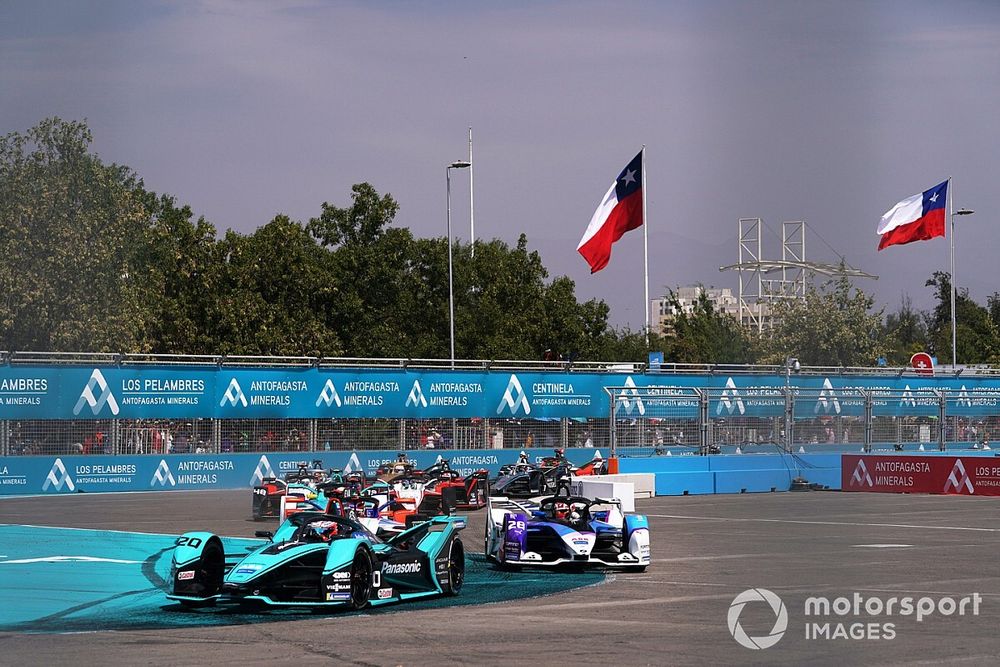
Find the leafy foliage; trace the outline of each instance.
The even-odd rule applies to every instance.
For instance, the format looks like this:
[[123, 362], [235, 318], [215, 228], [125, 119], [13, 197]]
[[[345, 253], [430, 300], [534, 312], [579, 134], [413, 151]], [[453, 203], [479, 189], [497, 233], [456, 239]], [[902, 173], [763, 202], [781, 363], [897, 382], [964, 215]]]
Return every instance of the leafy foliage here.
[[[141, 352], [199, 354], [446, 358], [450, 355], [448, 238], [415, 239], [409, 230], [392, 226], [401, 205], [366, 182], [353, 185], [346, 207], [323, 202], [318, 215], [304, 224], [279, 214], [248, 236], [230, 230], [220, 237], [216, 227], [171, 196], [149, 192], [130, 168], [102, 162], [90, 149], [93, 138], [85, 123], [48, 118], [26, 132], [0, 136], [0, 343], [0, 350]], [[552, 278], [523, 233], [513, 247], [499, 240], [477, 242], [474, 257], [468, 244], [452, 244], [456, 358], [645, 361], [648, 350], [662, 350], [667, 361], [695, 363], [782, 363], [789, 355], [812, 365], [869, 365], [884, 353], [892, 364], [905, 364], [913, 352], [933, 348], [942, 360], [950, 356], [950, 276], [936, 272], [926, 284], [936, 291], [937, 305], [931, 314], [915, 311], [908, 299], [882, 322], [882, 311], [873, 311], [874, 299], [842, 279], [809, 289], [805, 299], [777, 302], [775, 330], [758, 341], [734, 319], [715, 310], [704, 293], [690, 313], [680, 313], [664, 338], [609, 326], [609, 306], [601, 300], [577, 301], [574, 282], [564, 275]], [[992, 294], [985, 309], [960, 290], [957, 296], [958, 358], [963, 364], [1000, 362], [1000, 292]]]
[[914, 309], [910, 297], [903, 297], [899, 311], [886, 315], [885, 331], [886, 338], [889, 348], [886, 358], [889, 365], [898, 366], [904, 366], [908, 364], [910, 359], [914, 353], [928, 351], [928, 338], [925, 314]]
[[[961, 364], [1000, 363], [1000, 331], [989, 310], [977, 304], [969, 298], [968, 289], [958, 288], [955, 295], [956, 346], [956, 360]], [[929, 317], [928, 328], [928, 337], [940, 360], [950, 363], [952, 346], [951, 311], [951, 279], [949, 273], [938, 271], [927, 280], [926, 286], [933, 287], [937, 298], [937, 304]]]
[[733, 317], [715, 309], [705, 290], [700, 292], [691, 313], [683, 312], [676, 293], [671, 290], [668, 298], [676, 315], [673, 320], [670, 334], [663, 339], [664, 359], [678, 363], [736, 363], [753, 363], [755, 356], [754, 344], [747, 330]]
[[154, 313], [149, 307], [150, 289], [140, 257], [147, 237], [146, 212], [137, 190], [140, 182], [126, 166], [106, 165], [88, 152], [92, 137], [85, 124], [50, 118], [23, 134], [15, 132], [0, 138], [0, 251], [5, 260], [0, 264], [0, 345], [7, 349], [49, 350], [146, 351], [150, 345], [148, 334]]
[[795, 357], [804, 365], [829, 366], [871, 366], [888, 348], [882, 332], [882, 311], [871, 312], [875, 299], [860, 290], [854, 289], [846, 277], [827, 282], [822, 288], [809, 286], [804, 300], [787, 300], [775, 302], [774, 313], [777, 323], [771, 339], [763, 341], [762, 363], [781, 364], [788, 357]]
[[[86, 125], [52, 118], [23, 134], [8, 134], [0, 142], [0, 246], [7, 260], [0, 265], [0, 347], [13, 350], [114, 351], [184, 354], [279, 355], [438, 358], [449, 356], [448, 239], [414, 239], [409, 230], [392, 227], [399, 204], [367, 183], [353, 185], [348, 207], [323, 202], [319, 215], [304, 225], [280, 214], [248, 236], [228, 230], [220, 239], [215, 226], [172, 197], [146, 191], [138, 177], [125, 167], [104, 164], [89, 151], [92, 138]], [[564, 276], [550, 281], [547, 271], [523, 234], [514, 249], [499, 240], [478, 243], [475, 258], [469, 246], [453, 245], [456, 351], [457, 358], [540, 359], [547, 348], [576, 359], [645, 358], [643, 337], [608, 327], [608, 306], [600, 301], [577, 302], [574, 283]]]

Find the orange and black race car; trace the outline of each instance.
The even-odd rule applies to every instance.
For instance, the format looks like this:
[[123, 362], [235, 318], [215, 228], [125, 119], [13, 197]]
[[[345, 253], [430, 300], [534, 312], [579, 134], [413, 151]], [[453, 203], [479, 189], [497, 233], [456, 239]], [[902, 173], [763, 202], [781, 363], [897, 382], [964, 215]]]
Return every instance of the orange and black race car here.
[[457, 471], [446, 467], [437, 471], [434, 478], [427, 480], [424, 485], [425, 492], [438, 492], [447, 504], [458, 509], [479, 509], [485, 506], [490, 493], [490, 482], [488, 470], [482, 469], [464, 477]]
[[443, 501], [441, 494], [434, 492], [425, 492], [419, 501], [414, 498], [397, 497], [394, 491], [376, 487], [356, 495], [348, 495], [337, 498], [330, 498], [325, 509], [326, 513], [363, 521], [373, 532], [386, 533], [398, 532], [411, 526], [416, 522], [425, 521], [435, 516], [451, 514], [454, 508]]
[[575, 476], [601, 475], [606, 473], [606, 464], [603, 458], [596, 457], [589, 462], [572, 470], [572, 474]]

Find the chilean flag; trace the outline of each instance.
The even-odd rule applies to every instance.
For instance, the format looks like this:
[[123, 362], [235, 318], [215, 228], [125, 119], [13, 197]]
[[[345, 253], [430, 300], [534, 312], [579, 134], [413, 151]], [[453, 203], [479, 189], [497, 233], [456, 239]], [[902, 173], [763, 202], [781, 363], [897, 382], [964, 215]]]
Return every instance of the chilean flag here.
[[922, 193], [909, 197], [898, 203], [882, 216], [877, 232], [881, 237], [878, 251], [888, 246], [909, 243], [945, 235], [945, 215], [948, 181], [945, 181]]
[[612, 244], [620, 239], [625, 232], [641, 227], [643, 223], [642, 186], [643, 181], [642, 162], [643, 154], [641, 150], [630, 163], [624, 168], [610, 188], [595, 212], [577, 248], [578, 252], [587, 260], [593, 274], [602, 269], [609, 263]]

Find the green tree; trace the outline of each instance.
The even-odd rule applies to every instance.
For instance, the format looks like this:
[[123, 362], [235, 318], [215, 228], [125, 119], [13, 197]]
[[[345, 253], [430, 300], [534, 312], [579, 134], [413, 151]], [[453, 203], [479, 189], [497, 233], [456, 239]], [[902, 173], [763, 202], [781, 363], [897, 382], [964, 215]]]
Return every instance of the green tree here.
[[[427, 307], [427, 302], [412, 285], [415, 247], [410, 230], [389, 227], [400, 207], [390, 194], [380, 196], [369, 182], [353, 185], [351, 205], [343, 208], [324, 202], [319, 216], [310, 220], [306, 228], [328, 252], [330, 285], [334, 292], [328, 324], [338, 334], [350, 356], [379, 357], [414, 357], [434, 351], [441, 357], [440, 347], [427, 345], [432, 341], [415, 338], [408, 319], [420, 316], [419, 310]], [[432, 303], [442, 303], [438, 294]]]
[[988, 297], [987, 308], [989, 312], [990, 318], [994, 325], [1000, 328], [1000, 292], [995, 292]]
[[889, 364], [895, 366], [906, 366], [913, 354], [919, 352], [924, 352], [928, 351], [927, 313], [913, 309], [911, 298], [904, 296], [898, 311], [887, 315], [885, 326], [886, 339], [889, 349], [886, 357]]
[[[171, 196], [148, 192], [129, 168], [104, 164], [89, 151], [92, 138], [86, 125], [52, 118], [22, 134], [12, 133], [0, 139], [0, 268], [0, 348], [64, 351], [118, 351], [187, 354], [276, 355], [442, 358], [449, 356], [448, 239], [414, 239], [409, 230], [391, 227], [400, 205], [367, 183], [354, 185], [347, 208], [324, 203], [319, 215], [305, 226], [280, 215], [248, 236], [228, 230], [220, 240], [215, 227]], [[609, 327], [607, 303], [597, 300], [578, 302], [573, 281], [563, 276], [551, 279], [540, 258], [522, 234], [514, 248], [498, 240], [479, 244], [474, 258], [468, 245], [453, 244], [456, 350], [458, 358], [538, 359], [549, 349], [569, 359], [642, 362], [648, 349], [643, 334]]]
[[193, 222], [193, 212], [189, 206], [178, 207], [172, 197], [147, 193], [145, 206], [152, 216], [149, 237], [141, 260], [146, 266], [145, 280], [154, 287], [155, 315], [148, 330], [150, 350], [155, 353], [176, 354], [215, 354], [220, 348], [218, 333], [218, 308], [222, 278], [222, 261], [215, 227], [202, 217]]
[[0, 263], [0, 347], [12, 350], [93, 351], [144, 351], [148, 349], [147, 331], [153, 316], [151, 287], [140, 259], [147, 238], [148, 222], [137, 177], [127, 167], [105, 164], [88, 150], [93, 138], [85, 123], [48, 118], [24, 133], [15, 132], [0, 138], [0, 252], [5, 260]]
[[831, 366], [871, 366], [888, 348], [882, 328], [883, 310], [873, 311], [874, 298], [853, 286], [846, 277], [828, 281], [821, 290], [812, 285], [808, 286], [804, 300], [790, 299], [775, 302], [773, 313], [775, 324], [770, 337], [762, 341], [763, 349], [761, 363], [782, 364], [787, 357], [795, 357], [804, 365]]
[[[961, 364], [997, 363], [1000, 359], [1000, 333], [988, 310], [971, 300], [967, 289], [958, 288], [955, 295], [956, 349], [956, 361]], [[951, 281], [949, 273], [938, 271], [927, 280], [926, 285], [934, 288], [937, 303], [929, 320], [929, 338], [941, 363], [950, 363], [952, 346], [951, 311]]]
[[736, 318], [716, 310], [705, 291], [700, 292], [691, 312], [683, 312], [676, 293], [671, 289], [668, 298], [675, 315], [668, 335], [664, 337], [663, 350], [667, 361], [679, 363], [726, 363], [741, 364], [752, 363], [755, 355], [754, 344], [747, 331]]
[[[469, 247], [459, 244], [456, 265], [456, 296], [456, 323], [462, 327], [456, 333], [456, 352], [467, 358], [507, 359], [541, 359], [545, 349], [551, 347], [550, 336], [555, 336], [550, 327], [556, 324], [547, 322], [545, 297], [548, 274], [537, 251], [528, 251], [527, 235], [521, 234], [515, 247], [511, 248], [499, 240], [477, 244], [477, 253], [473, 264]], [[562, 317], [554, 310], [551, 315], [555, 322]], [[559, 289], [564, 293], [568, 286], [564, 282]], [[550, 301], [548, 305], [554, 308], [555, 304]]]
[[344, 349], [334, 330], [328, 326], [333, 309], [335, 290], [329, 275], [326, 253], [303, 226], [279, 214], [271, 222], [245, 237], [230, 231], [221, 242], [221, 252], [224, 259], [217, 312], [219, 352], [233, 355], [341, 356]]

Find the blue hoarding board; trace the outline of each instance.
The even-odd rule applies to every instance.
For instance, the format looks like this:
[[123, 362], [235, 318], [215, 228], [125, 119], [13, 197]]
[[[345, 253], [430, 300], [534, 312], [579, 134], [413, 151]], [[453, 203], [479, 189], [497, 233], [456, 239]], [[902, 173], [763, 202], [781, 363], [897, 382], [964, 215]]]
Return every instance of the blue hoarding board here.
[[[283, 476], [298, 469], [299, 465], [320, 461], [323, 467], [374, 473], [380, 464], [396, 460], [397, 450], [196, 455], [66, 456], [34, 456], [0, 457], [0, 495], [16, 495], [87, 492], [165, 491], [249, 488], [266, 476]], [[494, 449], [490, 450], [418, 450], [405, 452], [420, 469], [429, 467], [441, 458], [448, 459], [452, 467], [464, 475], [483, 468], [495, 477], [502, 465], [517, 462], [520, 449]], [[590, 461], [599, 450], [583, 448], [567, 452], [568, 459], [579, 465]], [[536, 462], [553, 453], [548, 449], [528, 449], [529, 457]]]
[[937, 415], [940, 407], [935, 389], [949, 392], [948, 414], [973, 417], [996, 414], [1000, 398], [1000, 378], [969, 377], [824, 376], [651, 374], [382, 369], [298, 368], [158, 367], [0, 366], [0, 419], [283, 418], [442, 418], [498, 417], [531, 418], [600, 418], [609, 416], [608, 387], [615, 387], [623, 418], [632, 418], [655, 406], [670, 416], [697, 418], [698, 398], [692, 386], [710, 390], [709, 414], [716, 417], [744, 416], [767, 417], [783, 415], [785, 384], [801, 395], [796, 404], [796, 414], [862, 416], [865, 410], [861, 390], [873, 392], [875, 415]]

